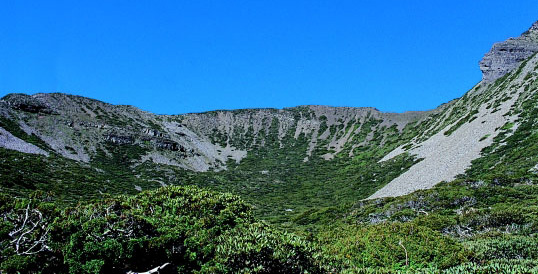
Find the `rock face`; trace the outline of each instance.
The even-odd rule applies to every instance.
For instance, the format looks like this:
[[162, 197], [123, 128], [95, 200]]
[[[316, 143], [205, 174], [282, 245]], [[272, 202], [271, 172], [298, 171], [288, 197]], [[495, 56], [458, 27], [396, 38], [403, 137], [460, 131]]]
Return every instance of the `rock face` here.
[[515, 38], [511, 38], [503, 42], [495, 43], [491, 49], [483, 58], [479, 63], [481, 71], [483, 72], [483, 82], [487, 83], [492, 82], [508, 73], [519, 66], [521, 62], [527, 59], [535, 53], [538, 52], [538, 21], [532, 25], [530, 29], [525, 32], [519, 37]]
[[46, 104], [32, 96], [28, 96], [24, 94], [9, 94], [3, 98], [4, 100], [11, 108], [31, 113], [54, 114], [54, 111], [49, 108]]

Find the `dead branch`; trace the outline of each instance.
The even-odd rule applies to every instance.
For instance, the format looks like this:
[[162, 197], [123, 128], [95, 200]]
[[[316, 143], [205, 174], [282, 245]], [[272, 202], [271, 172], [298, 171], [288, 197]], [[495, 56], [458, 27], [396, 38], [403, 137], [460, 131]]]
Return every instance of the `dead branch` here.
[[399, 245], [404, 249], [405, 253], [405, 257], [406, 257], [405, 261], [405, 265], [407, 266], [409, 265], [408, 258], [408, 253], [406, 247], [403, 245], [402, 240], [399, 240]]
[[[50, 250], [46, 243], [47, 239], [48, 239], [49, 229], [46, 222], [43, 217], [43, 215], [39, 210], [35, 209], [30, 210], [30, 205], [27, 205], [26, 209], [23, 210], [24, 214], [19, 214], [13, 211], [4, 215], [4, 219], [9, 219], [15, 224], [15, 228], [7, 234], [12, 238], [11, 242], [14, 246], [17, 255], [30, 255], [45, 251]], [[10, 215], [16, 215], [11, 218]]]
[[138, 272], [128, 271], [127, 274], [148, 274], [159, 273], [159, 270], [161, 270], [165, 267], [169, 265], [170, 265], [170, 263], [166, 263], [162, 265], [154, 268], [145, 272]]

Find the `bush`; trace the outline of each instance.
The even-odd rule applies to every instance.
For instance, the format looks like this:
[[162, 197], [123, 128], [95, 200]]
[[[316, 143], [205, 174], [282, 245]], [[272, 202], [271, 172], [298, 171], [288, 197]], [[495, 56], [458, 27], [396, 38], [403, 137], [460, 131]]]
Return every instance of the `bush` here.
[[406, 265], [406, 252], [409, 266], [417, 268], [431, 265], [441, 268], [445, 268], [466, 261], [467, 253], [461, 244], [441, 234], [426, 227], [419, 226], [412, 223], [403, 223], [395, 222], [368, 226], [344, 225], [332, 228], [322, 234], [322, 241], [326, 243], [327, 252], [348, 260], [355, 266], [360, 268], [367, 267], [389, 267], [396, 268]]
[[174, 186], [141, 193], [135, 196], [122, 196], [56, 211], [50, 217], [43, 218], [43, 225], [30, 233], [29, 246], [43, 238], [45, 249], [32, 254], [23, 254], [15, 250], [10, 232], [20, 226], [20, 221], [29, 211], [45, 215], [50, 206], [30, 200], [10, 199], [0, 195], [0, 214], [4, 217], [0, 225], [0, 243], [2, 248], [0, 269], [10, 272], [77, 273], [118, 273], [130, 271], [144, 271], [167, 264], [166, 273], [224, 273], [242, 271], [262, 273], [273, 273], [278, 270], [282, 273], [324, 273], [322, 265], [324, 258], [316, 247], [293, 235], [276, 231], [267, 225], [255, 221], [249, 206], [237, 197], [230, 194], [221, 194], [192, 187], [180, 187]]
[[307, 273], [325, 273], [332, 268], [326, 267], [320, 267], [320, 265], [327, 264], [330, 260], [325, 256], [312, 244], [299, 237], [289, 233], [279, 232], [272, 229], [266, 224], [262, 223], [256, 223], [252, 224], [239, 226], [232, 230], [225, 232], [222, 236], [217, 239], [215, 259], [202, 268], [203, 273]]
[[473, 253], [474, 260], [481, 261], [499, 259], [538, 259], [538, 239], [533, 236], [517, 236], [505, 235], [492, 238], [478, 239], [478, 240], [467, 242], [466, 245]]

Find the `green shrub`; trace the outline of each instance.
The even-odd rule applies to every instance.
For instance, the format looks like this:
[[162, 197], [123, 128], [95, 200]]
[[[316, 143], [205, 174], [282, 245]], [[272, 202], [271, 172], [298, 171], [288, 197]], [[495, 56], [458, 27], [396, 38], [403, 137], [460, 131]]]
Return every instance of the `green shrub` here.
[[466, 245], [473, 253], [474, 260], [478, 261], [482, 261], [498, 259], [538, 259], [538, 239], [534, 236], [517, 236], [503, 235], [492, 238], [479, 239], [467, 242]]
[[201, 272], [206, 273], [310, 273], [325, 273], [333, 268], [327, 267], [319, 267], [324, 264], [328, 266], [329, 259], [325, 256], [312, 244], [292, 234], [275, 231], [267, 225], [263, 223], [256, 223], [252, 224], [239, 226], [232, 230], [226, 232], [217, 239], [215, 259], [210, 262], [203, 267]]
[[32, 230], [26, 246], [30, 246], [46, 234], [45, 250], [31, 254], [16, 252], [10, 232], [21, 225], [21, 221], [28, 212], [46, 215], [52, 207], [45, 203], [32, 200], [9, 199], [4, 195], [0, 196], [0, 216], [6, 216], [0, 224], [0, 244], [2, 248], [0, 269], [10, 272], [80, 273], [124, 273], [130, 270], [142, 272], [169, 262], [167, 269], [177, 273], [225, 273], [241, 271], [264, 273], [325, 273], [322, 263], [328, 261], [315, 246], [294, 235], [280, 232], [254, 220], [250, 207], [236, 196], [208, 191], [191, 186], [184, 187], [172, 186], [152, 191], [143, 192], [135, 196], [121, 196], [55, 211], [43, 219], [43, 228]]
[[359, 267], [398, 267], [406, 265], [406, 252], [407, 254], [407, 264], [416, 268], [432, 265], [437, 267], [444, 268], [466, 261], [467, 253], [461, 244], [428, 228], [411, 223], [403, 223], [395, 222], [368, 226], [344, 225], [332, 228], [322, 234], [322, 240], [326, 245], [326, 251], [341, 258], [350, 260], [353, 265]]

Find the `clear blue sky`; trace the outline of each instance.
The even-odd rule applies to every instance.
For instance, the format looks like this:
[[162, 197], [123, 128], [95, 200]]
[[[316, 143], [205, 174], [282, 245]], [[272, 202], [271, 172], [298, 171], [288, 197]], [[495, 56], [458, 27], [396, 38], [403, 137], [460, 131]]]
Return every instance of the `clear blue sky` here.
[[288, 0], [256, 1], [3, 1], [0, 10], [0, 96], [11, 93], [65, 92], [89, 97], [117, 104], [130, 104], [155, 113], [172, 114], [220, 109], [267, 107], [279, 108], [307, 104], [342, 106], [372, 106], [384, 111], [426, 110], [460, 96], [481, 79], [478, 62], [493, 42], [519, 35], [538, 19], [538, 1], [532, 0], [378, 1], [292, 1]]

